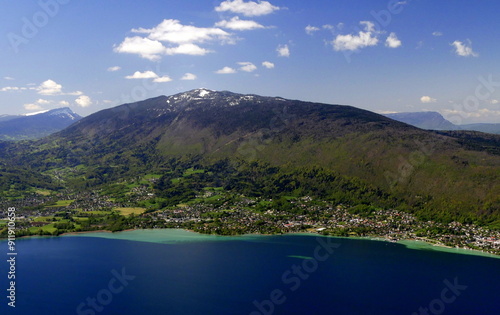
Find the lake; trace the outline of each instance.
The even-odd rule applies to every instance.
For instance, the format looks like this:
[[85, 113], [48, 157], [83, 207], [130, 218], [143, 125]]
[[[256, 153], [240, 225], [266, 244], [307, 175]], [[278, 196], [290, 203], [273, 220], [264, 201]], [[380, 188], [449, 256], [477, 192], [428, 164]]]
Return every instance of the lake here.
[[0, 307], [0, 314], [123, 314], [250, 314], [254, 315], [291, 314], [497, 314], [500, 307], [500, 259], [432, 250], [424, 249], [411, 249], [401, 244], [379, 241], [322, 237], [312, 235], [250, 236], [227, 237], [209, 236], [178, 230], [145, 230], [114, 233], [93, 233], [50, 238], [17, 239], [16, 276], [16, 309], [7, 306], [8, 279], [7, 246], [5, 241], [0, 242], [2, 259], [0, 277], [0, 287], [4, 293]]

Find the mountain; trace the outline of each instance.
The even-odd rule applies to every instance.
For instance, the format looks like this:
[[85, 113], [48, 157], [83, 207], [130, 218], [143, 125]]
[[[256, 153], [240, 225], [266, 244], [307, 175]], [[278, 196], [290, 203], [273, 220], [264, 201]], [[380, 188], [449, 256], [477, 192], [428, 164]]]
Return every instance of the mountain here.
[[428, 111], [429, 112], [410, 112], [402, 113], [386, 114], [385, 116], [395, 120], [409, 124], [422, 129], [431, 130], [465, 130], [478, 131], [487, 133], [500, 134], [500, 124], [486, 123], [456, 125], [445, 119], [440, 113]]
[[403, 122], [417, 127], [422, 129], [433, 130], [456, 130], [460, 128], [455, 125], [444, 118], [441, 114], [437, 112], [428, 111], [426, 112], [412, 112], [402, 113], [386, 114], [385, 116], [395, 120]]
[[[401, 207], [410, 211], [423, 211], [439, 217], [471, 216], [489, 218], [500, 218], [500, 136], [461, 131], [443, 132], [423, 130], [368, 111], [349, 106], [314, 103], [280, 98], [197, 89], [170, 96], [162, 96], [135, 103], [126, 104], [95, 113], [48, 137], [29, 143], [0, 143], [0, 159], [6, 169], [16, 168], [20, 172], [43, 174], [65, 186], [70, 185], [87, 189], [146, 174], [166, 174], [172, 171], [172, 163], [191, 165], [195, 163], [246, 163], [266, 163], [285, 172], [293, 172], [298, 169], [319, 167], [350, 180], [355, 186], [344, 185], [344, 194], [354, 187], [375, 187], [381, 196], [388, 196]], [[325, 176], [323, 188], [334, 185]], [[262, 183], [262, 189], [274, 185], [279, 183]]]
[[496, 124], [494, 123], [479, 123], [475, 124], [470, 124], [460, 125], [461, 129], [466, 130], [473, 130], [488, 133], [496, 134], [500, 134], [500, 123]]
[[0, 117], [0, 140], [21, 140], [41, 138], [63, 129], [83, 118], [81, 116], [75, 113], [69, 108], [65, 107], [41, 112], [40, 113], [14, 116], [4, 115]]

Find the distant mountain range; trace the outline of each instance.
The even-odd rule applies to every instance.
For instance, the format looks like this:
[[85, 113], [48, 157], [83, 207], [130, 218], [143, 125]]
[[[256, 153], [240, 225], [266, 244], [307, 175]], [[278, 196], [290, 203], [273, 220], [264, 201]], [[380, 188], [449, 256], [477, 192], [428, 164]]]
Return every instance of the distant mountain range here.
[[433, 130], [467, 130], [478, 131], [488, 133], [500, 134], [500, 123], [497, 124], [493, 123], [484, 123], [472, 124], [456, 125], [447, 120], [438, 112], [426, 111], [428, 112], [411, 112], [388, 114], [385, 115], [386, 117], [412, 125], [422, 129]]
[[32, 114], [22, 115], [6, 115], [0, 116], [0, 140], [8, 141], [17, 140], [21, 140], [36, 139], [44, 137], [61, 130], [76, 122], [82, 118], [82, 117], [74, 112], [70, 108], [65, 107]]

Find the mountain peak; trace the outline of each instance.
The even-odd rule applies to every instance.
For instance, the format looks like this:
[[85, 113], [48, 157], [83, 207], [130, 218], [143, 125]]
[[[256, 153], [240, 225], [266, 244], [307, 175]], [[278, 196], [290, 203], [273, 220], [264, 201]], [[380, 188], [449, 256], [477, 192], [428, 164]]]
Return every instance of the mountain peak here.
[[427, 111], [423, 112], [406, 112], [390, 114], [385, 115], [386, 117], [409, 124], [423, 129], [440, 130], [454, 130], [458, 128], [449, 121], [444, 118], [440, 113], [433, 111]]
[[52, 116], [57, 116], [63, 118], [67, 118], [71, 120], [77, 120], [81, 118], [81, 116], [77, 114], [71, 109], [68, 107], [62, 107], [64, 108], [59, 108], [48, 111], [46, 114]]
[[33, 113], [0, 119], [0, 140], [20, 140], [40, 138], [61, 130], [81, 119], [82, 117], [74, 112], [68, 107], [42, 111]]

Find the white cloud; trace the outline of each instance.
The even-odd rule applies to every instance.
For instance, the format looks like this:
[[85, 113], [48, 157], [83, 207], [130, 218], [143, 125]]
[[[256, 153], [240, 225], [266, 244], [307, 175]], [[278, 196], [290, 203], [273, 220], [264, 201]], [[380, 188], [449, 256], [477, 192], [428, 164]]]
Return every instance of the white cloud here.
[[194, 74], [190, 73], [186, 73], [181, 79], [182, 80], [196, 80], [197, 78], [198, 77]]
[[495, 105], [500, 103], [500, 101], [495, 99], [493, 99], [489, 101], [491, 104]]
[[374, 33], [375, 31], [375, 24], [373, 22], [369, 21], [361, 21], [360, 24], [365, 26], [364, 28], [366, 32], [370, 32]]
[[195, 44], [182, 44], [177, 47], [169, 48], [166, 49], [165, 52], [168, 55], [175, 55], [179, 54], [192, 55], [202, 56], [207, 54], [211, 52], [212, 51], [202, 48]]
[[14, 87], [10, 86], [1, 88], [0, 92], [17, 91], [21, 91], [32, 90], [37, 91], [38, 94], [43, 95], [49, 96], [66, 95], [81, 95], [84, 93], [80, 91], [70, 92], [63, 92], [62, 85], [57, 83], [50, 79], [41, 83], [40, 85], [36, 86], [36, 84], [28, 84], [29, 87]]
[[158, 83], [162, 83], [169, 82], [173, 81], [173, 79], [166, 75], [161, 77], [154, 72], [149, 70], [144, 72], [136, 71], [133, 75], [129, 75], [124, 78], [129, 79], [153, 79], [153, 82]]
[[81, 91], [77, 91], [73, 92], [63, 93], [60, 95], [71, 95], [76, 96], [83, 95], [83, 92]]
[[290, 51], [288, 45], [279, 45], [277, 49], [275, 50], [278, 52], [278, 56], [283, 57], [289, 57], [290, 55]]
[[153, 82], [158, 83], [164, 83], [173, 81], [173, 79], [168, 76], [161, 76], [163, 77], [158, 77], [153, 80]]
[[262, 29], [266, 27], [254, 21], [250, 20], [242, 20], [238, 17], [233, 17], [231, 20], [227, 21], [228, 20], [223, 20], [215, 24], [216, 27], [220, 27], [239, 31], [249, 30]]
[[191, 25], [182, 25], [179, 20], [169, 19], [165, 19], [158, 25], [150, 29], [140, 28], [131, 31], [138, 34], [146, 34], [146, 37], [138, 36], [130, 37], [126, 37], [122, 43], [114, 48], [114, 52], [137, 54], [143, 58], [155, 61], [159, 60], [164, 55], [174, 55], [181, 54], [203, 56], [213, 51], [200, 47], [198, 44], [209, 42], [218, 42], [222, 44], [228, 43], [232, 44], [236, 41], [231, 34], [219, 28], [204, 28]]
[[230, 67], [227, 66], [221, 69], [216, 71], [215, 73], [220, 74], [233, 74], [237, 72], [236, 70]]
[[443, 35], [443, 33], [438, 31], [436, 31], [431, 34], [434, 36], [439, 37]]
[[24, 109], [30, 111], [35, 111], [43, 109], [41, 108], [43, 107], [38, 104], [24, 104]]
[[242, 0], [228, 0], [223, 2], [217, 7], [214, 9], [218, 12], [225, 12], [227, 11], [238, 14], [242, 14], [246, 16], [258, 16], [271, 14], [275, 11], [280, 10], [280, 8], [271, 4], [270, 2], [266, 1], [259, 1], [258, 3], [253, 1], [246, 2]]
[[88, 107], [93, 104], [91, 98], [85, 95], [82, 95], [76, 99], [75, 102], [78, 106], [83, 107]]
[[273, 69], [275, 66], [275, 64], [271, 62], [267, 61], [265, 61], [261, 64], [266, 68], [269, 69]]
[[394, 32], [392, 32], [386, 40], [386, 41], [385, 45], [390, 48], [397, 48], [401, 46], [402, 44], [403, 43], [399, 40]]
[[145, 72], [136, 71], [133, 75], [129, 75], [124, 78], [129, 79], [153, 79], [158, 78], [158, 76], [155, 72], [151, 71], [143, 71]]
[[120, 66], [112, 66], [114, 67], [109, 67], [107, 70], [107, 71], [112, 72], [118, 71], [122, 69], [121, 68]]
[[143, 58], [155, 61], [160, 59], [162, 55], [166, 53], [166, 47], [162, 43], [158, 41], [140, 37], [139, 35], [134, 37], [126, 37], [124, 41], [118, 46], [114, 48], [114, 52], [123, 53], [138, 54]]
[[51, 101], [46, 100], [42, 99], [38, 99], [36, 102], [36, 104], [43, 105], [47, 105], [51, 103]]
[[24, 109], [28, 110], [29, 111], [38, 111], [43, 109], [43, 105], [48, 105], [52, 103], [51, 101], [43, 99], [39, 99], [32, 103], [28, 104], [24, 104]]
[[422, 96], [420, 100], [423, 103], [433, 103], [437, 102], [437, 99], [433, 98], [429, 96]]
[[257, 70], [257, 66], [250, 62], [241, 62], [237, 63], [241, 66], [240, 69], [241, 70], [247, 72], [252, 72], [256, 70]]
[[212, 41], [228, 41], [230, 37], [230, 34], [219, 28], [202, 28], [190, 25], [182, 25], [179, 20], [170, 19], [166, 19], [152, 29], [147, 29], [141, 28], [132, 30], [131, 32], [148, 34], [148, 39], [177, 44], [196, 43], [202, 43]]
[[478, 57], [478, 54], [472, 50], [470, 39], [468, 42], [468, 45], [460, 41], [456, 40], [451, 45], [455, 47], [456, 50], [455, 53], [460, 56], [467, 57], [471, 56], [474, 57]]
[[0, 89], [0, 92], [17, 91], [23, 91], [29, 89], [25, 87], [13, 87], [7, 86], [9, 87], [4, 87]]
[[16, 80], [14, 78], [7, 76], [3, 78], [5, 79], [3, 80]]
[[306, 34], [311, 35], [312, 35], [316, 32], [320, 30], [320, 28], [309, 25], [307, 26], [306, 26], [305, 30]]
[[36, 88], [38, 92], [38, 94], [45, 95], [61, 95], [62, 93], [62, 85], [59, 84], [54, 81], [49, 79], [49, 80], [44, 81], [40, 86]]
[[332, 43], [334, 50], [339, 51], [347, 51], [345, 50], [355, 51], [361, 48], [372, 46], [377, 46], [378, 42], [377, 34], [375, 32], [375, 26], [373, 22], [367, 21], [361, 21], [360, 24], [364, 26], [364, 31], [360, 31], [357, 35], [350, 34], [344, 35], [339, 35], [334, 39]]
[[61, 106], [70, 106], [70, 103], [67, 101], [60, 101], [59, 104]]

